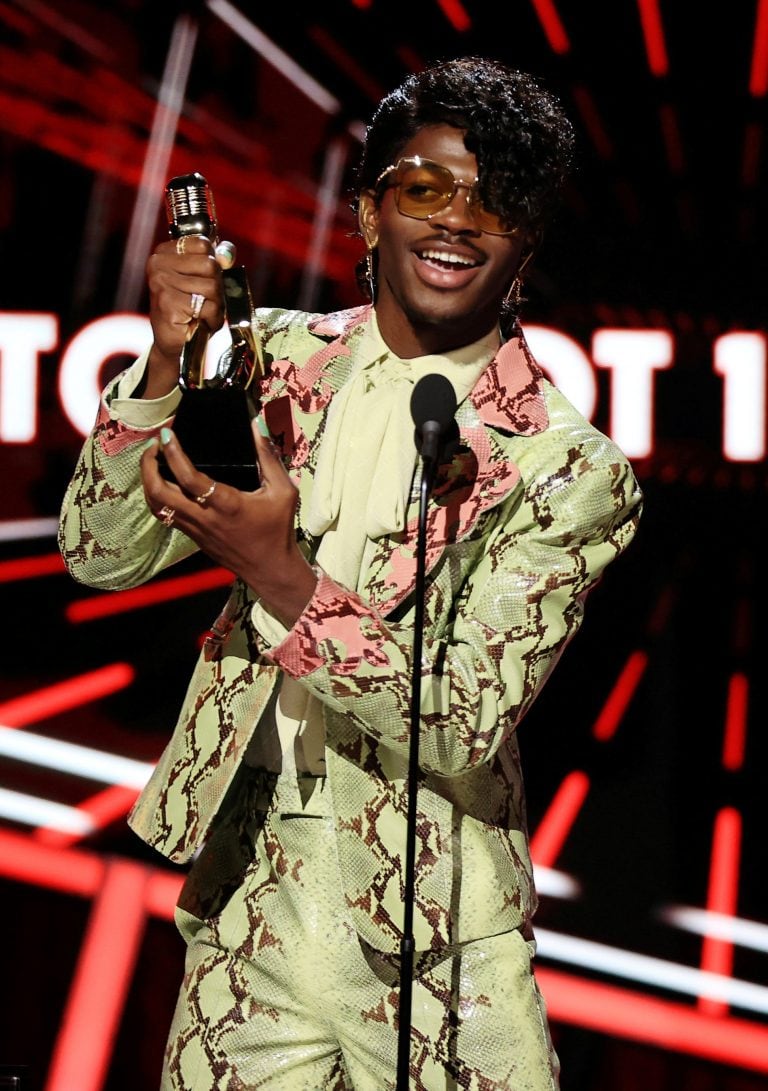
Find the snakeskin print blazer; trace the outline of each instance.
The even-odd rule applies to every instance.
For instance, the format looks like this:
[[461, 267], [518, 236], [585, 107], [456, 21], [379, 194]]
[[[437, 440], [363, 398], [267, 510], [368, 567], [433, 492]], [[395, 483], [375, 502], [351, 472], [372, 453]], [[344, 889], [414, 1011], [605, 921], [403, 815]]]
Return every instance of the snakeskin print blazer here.
[[[422, 685], [415, 936], [420, 951], [524, 927], [536, 908], [515, 729], [580, 624], [586, 593], [633, 537], [640, 509], [640, 493], [627, 460], [613, 443], [586, 421], [542, 375], [521, 336], [504, 344], [457, 413], [461, 445], [439, 472], [429, 515]], [[360, 596], [323, 575], [305, 611], [280, 646], [265, 648], [251, 620], [252, 593], [237, 580], [198, 660], [173, 737], [129, 818], [134, 831], [174, 862], [199, 856], [180, 903], [200, 916], [213, 911], [244, 865], [244, 829], [257, 806], [243, 755], [282, 671], [297, 679], [323, 703], [326, 732], [326, 766], [345, 894], [359, 936], [377, 949], [394, 952], [400, 945], [418, 492], [418, 479], [412, 491], [406, 531], [379, 540]], [[64, 502], [60, 534], [61, 551], [74, 578], [95, 587], [116, 589], [139, 584], [194, 550], [194, 544], [177, 529], [166, 527], [147, 510], [140, 485], [139, 453], [150, 432], [129, 428], [109, 413], [113, 387], [105, 393], [97, 425], [85, 445]], [[306, 506], [329, 405], [350, 374], [369, 308], [322, 316], [275, 310], [257, 310], [253, 323], [269, 370], [262, 394], [266, 419], [300, 492], [298, 527]]]

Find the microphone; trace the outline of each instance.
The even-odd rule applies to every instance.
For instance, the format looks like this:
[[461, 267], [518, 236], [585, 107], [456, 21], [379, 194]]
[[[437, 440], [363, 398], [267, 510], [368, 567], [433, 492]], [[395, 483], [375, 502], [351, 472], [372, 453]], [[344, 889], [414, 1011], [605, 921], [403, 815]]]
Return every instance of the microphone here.
[[457, 399], [452, 385], [449, 380], [442, 375], [434, 373], [423, 377], [415, 384], [410, 401], [411, 413], [416, 429], [414, 439], [417, 449], [425, 461], [434, 462], [437, 458], [441, 444], [453, 424], [457, 406]]
[[174, 239], [194, 235], [204, 236], [213, 242], [216, 238], [218, 229], [213, 195], [205, 178], [198, 171], [190, 174], [174, 177], [168, 183], [165, 190], [166, 211], [170, 236]]
[[412, 987], [415, 941], [413, 929], [416, 871], [416, 834], [418, 822], [417, 800], [419, 776], [419, 740], [421, 728], [421, 675], [426, 577], [426, 550], [428, 526], [428, 503], [437, 469], [438, 454], [451, 429], [458, 435], [455, 419], [457, 400], [452, 384], [443, 375], [432, 373], [422, 377], [414, 386], [410, 402], [411, 413], [415, 426], [415, 443], [424, 463], [419, 489], [419, 506], [416, 563], [412, 657], [405, 858], [403, 874], [403, 925], [400, 949], [400, 984], [397, 1065], [397, 1091], [405, 1091], [409, 1087], [410, 1045], [412, 1002]]
[[[198, 172], [173, 177], [165, 186], [165, 203], [169, 234], [173, 240], [193, 236], [203, 236], [216, 244], [218, 229], [213, 196], [206, 179]], [[211, 332], [205, 322], [199, 321], [190, 325], [180, 359], [180, 382], [183, 389], [197, 389], [203, 384], [206, 352]]]

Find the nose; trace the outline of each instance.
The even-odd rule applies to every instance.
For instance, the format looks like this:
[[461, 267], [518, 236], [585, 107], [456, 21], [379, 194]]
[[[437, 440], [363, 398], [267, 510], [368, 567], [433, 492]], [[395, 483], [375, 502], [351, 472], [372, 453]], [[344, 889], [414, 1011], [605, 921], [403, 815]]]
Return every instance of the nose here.
[[456, 184], [455, 192], [448, 205], [430, 217], [430, 222], [435, 225], [441, 225], [453, 233], [465, 233], [482, 234], [475, 222], [469, 198], [470, 198], [471, 184], [461, 182]]

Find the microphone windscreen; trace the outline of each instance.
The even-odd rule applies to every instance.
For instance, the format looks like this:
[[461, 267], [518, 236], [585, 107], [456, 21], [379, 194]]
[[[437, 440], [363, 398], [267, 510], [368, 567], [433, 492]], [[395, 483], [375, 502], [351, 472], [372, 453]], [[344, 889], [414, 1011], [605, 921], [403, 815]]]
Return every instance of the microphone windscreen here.
[[170, 236], [176, 238], [192, 235], [202, 235], [214, 240], [217, 233], [216, 211], [212, 193], [205, 178], [197, 172], [173, 177], [165, 187], [165, 202]]
[[417, 429], [421, 431], [427, 422], [434, 422], [438, 425], [441, 435], [447, 431], [455, 415], [457, 408], [457, 400], [453, 386], [445, 376], [434, 373], [422, 377], [415, 385], [412, 393], [410, 405], [412, 418]]

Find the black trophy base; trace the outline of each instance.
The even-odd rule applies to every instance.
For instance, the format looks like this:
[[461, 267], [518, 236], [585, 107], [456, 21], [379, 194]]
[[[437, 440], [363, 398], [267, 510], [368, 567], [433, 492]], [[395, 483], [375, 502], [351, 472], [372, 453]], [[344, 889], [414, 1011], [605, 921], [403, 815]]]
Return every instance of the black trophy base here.
[[[222, 388], [202, 387], [184, 391], [173, 424], [173, 430], [181, 446], [196, 468], [218, 482], [222, 482], [244, 491], [252, 491], [261, 486], [251, 425], [252, 408], [247, 394], [242, 388], [234, 387]], [[161, 453], [159, 460], [161, 475], [168, 480], [176, 480]]]

